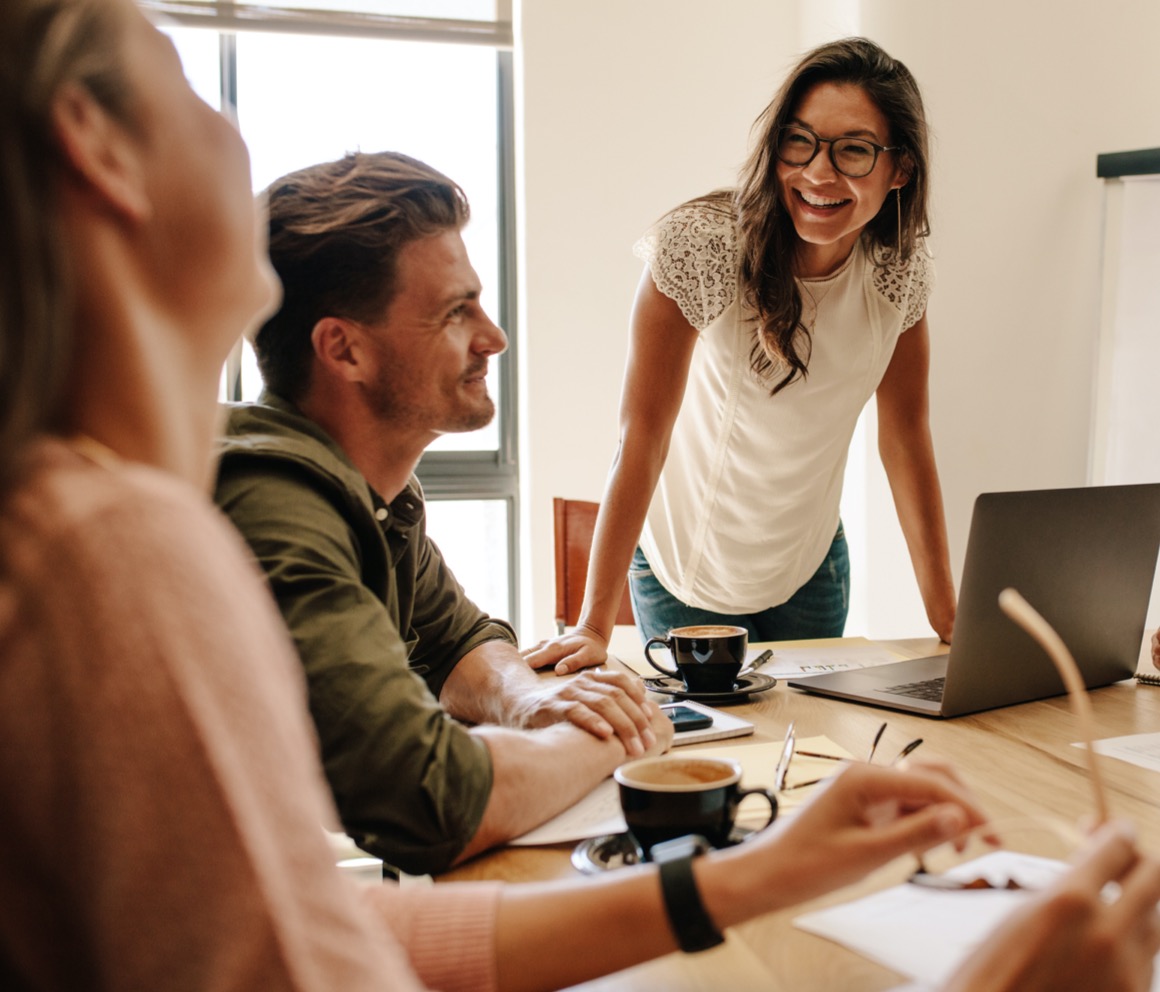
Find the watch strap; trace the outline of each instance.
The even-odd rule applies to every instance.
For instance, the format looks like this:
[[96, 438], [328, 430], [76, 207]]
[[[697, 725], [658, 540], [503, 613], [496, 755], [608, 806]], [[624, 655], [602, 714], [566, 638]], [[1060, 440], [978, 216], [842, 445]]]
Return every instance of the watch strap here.
[[699, 952], [721, 944], [725, 940], [708, 915], [701, 900], [692, 868], [694, 854], [685, 855], [658, 863], [663, 897], [670, 926], [682, 951], [689, 953]]

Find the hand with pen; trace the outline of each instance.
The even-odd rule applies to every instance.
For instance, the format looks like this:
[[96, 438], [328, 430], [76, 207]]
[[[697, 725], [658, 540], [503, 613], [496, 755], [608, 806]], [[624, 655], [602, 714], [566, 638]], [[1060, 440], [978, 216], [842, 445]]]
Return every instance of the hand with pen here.
[[796, 904], [857, 881], [876, 868], [902, 855], [918, 853], [947, 842], [953, 842], [985, 824], [985, 815], [955, 772], [943, 764], [912, 762], [905, 768], [850, 762], [827, 781], [792, 817], [779, 818], [774, 825], [744, 844], [718, 853], [720, 860], [743, 859], [742, 877], [764, 879], [753, 889], [776, 894], [780, 906]]

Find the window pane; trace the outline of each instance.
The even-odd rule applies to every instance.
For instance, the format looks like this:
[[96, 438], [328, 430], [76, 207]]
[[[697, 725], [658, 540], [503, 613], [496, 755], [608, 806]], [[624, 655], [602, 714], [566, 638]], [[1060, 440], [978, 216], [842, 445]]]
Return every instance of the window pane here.
[[181, 59], [185, 75], [191, 86], [201, 99], [215, 109], [221, 111], [220, 36], [217, 31], [164, 24], [160, 27], [172, 40]]
[[[260, 189], [288, 171], [340, 157], [350, 150], [397, 150], [427, 162], [460, 184], [470, 200], [473, 219], [464, 232], [468, 252], [483, 285], [483, 304], [495, 318], [498, 295], [497, 57], [493, 49], [459, 45], [253, 33], [237, 35], [238, 119], [252, 155], [255, 189]], [[434, 446], [443, 450], [495, 450], [498, 446], [498, 425], [494, 423], [470, 435], [449, 435]], [[488, 386], [495, 398], [497, 385], [493, 374]]]
[[382, 15], [486, 21], [494, 21], [496, 17], [496, 0], [276, 0], [272, 3], [268, 0], [241, 0], [241, 5], [255, 6], [274, 6], [296, 9], [344, 11]]
[[427, 500], [427, 533], [438, 546], [446, 562], [468, 595], [482, 610], [495, 617], [506, 620], [511, 617], [508, 583], [508, 513], [506, 500]]

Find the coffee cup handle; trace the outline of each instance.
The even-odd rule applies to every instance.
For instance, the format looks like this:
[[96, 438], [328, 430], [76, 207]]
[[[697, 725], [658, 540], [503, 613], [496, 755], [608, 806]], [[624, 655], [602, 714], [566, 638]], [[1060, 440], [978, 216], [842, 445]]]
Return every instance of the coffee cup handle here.
[[656, 662], [651, 655], [651, 649], [654, 644], [662, 645], [671, 650], [671, 645], [669, 639], [658, 636], [649, 638], [645, 645], [644, 650], [645, 657], [651, 666], [665, 675], [672, 678], [680, 678], [679, 670], [666, 668]]
[[754, 788], [750, 789], [742, 789], [737, 792], [736, 801], [738, 805], [746, 796], [753, 795], [760, 795], [768, 801], [770, 806], [770, 814], [767, 822], [756, 829], [763, 830], [774, 822], [779, 812], [779, 806], [777, 797], [772, 791], [762, 788]]

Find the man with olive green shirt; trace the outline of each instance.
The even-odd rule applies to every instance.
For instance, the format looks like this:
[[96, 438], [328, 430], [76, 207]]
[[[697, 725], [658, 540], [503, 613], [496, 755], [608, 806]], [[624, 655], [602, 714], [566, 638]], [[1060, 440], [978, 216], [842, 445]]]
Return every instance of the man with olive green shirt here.
[[467, 202], [455, 184], [423, 164], [394, 153], [357, 154], [290, 175], [268, 190], [271, 259], [285, 287], [282, 307], [260, 330], [254, 343], [268, 391], [258, 403], [231, 409], [215, 497], [247, 540], [266, 575], [304, 664], [323, 762], [345, 829], [366, 848], [406, 872], [434, 872], [529, 830], [578, 800], [627, 757], [664, 750], [672, 728], [634, 678], [598, 671], [573, 679], [541, 679], [521, 658], [509, 626], [486, 616], [468, 600], [425, 532], [422, 495], [412, 473], [424, 448], [442, 433], [479, 428], [495, 413], [484, 382], [489, 358], [504, 349], [507, 340], [479, 306], [480, 287], [458, 233], [467, 220]]
[[[413, 873], [442, 870], [452, 863], [480, 823], [491, 786], [491, 764], [483, 741], [468, 733], [448, 733], [438, 693], [460, 657], [487, 640], [516, 643], [509, 625], [486, 617], [471, 604], [425, 534], [422, 496], [413, 481], [389, 504], [375, 492], [326, 433], [284, 401], [266, 393], [260, 403], [233, 408], [223, 444], [216, 498], [251, 546], [267, 576], [307, 672], [310, 710], [319, 733], [325, 771], [348, 831], [366, 849]], [[426, 774], [427, 763], [435, 762], [439, 774]]]

